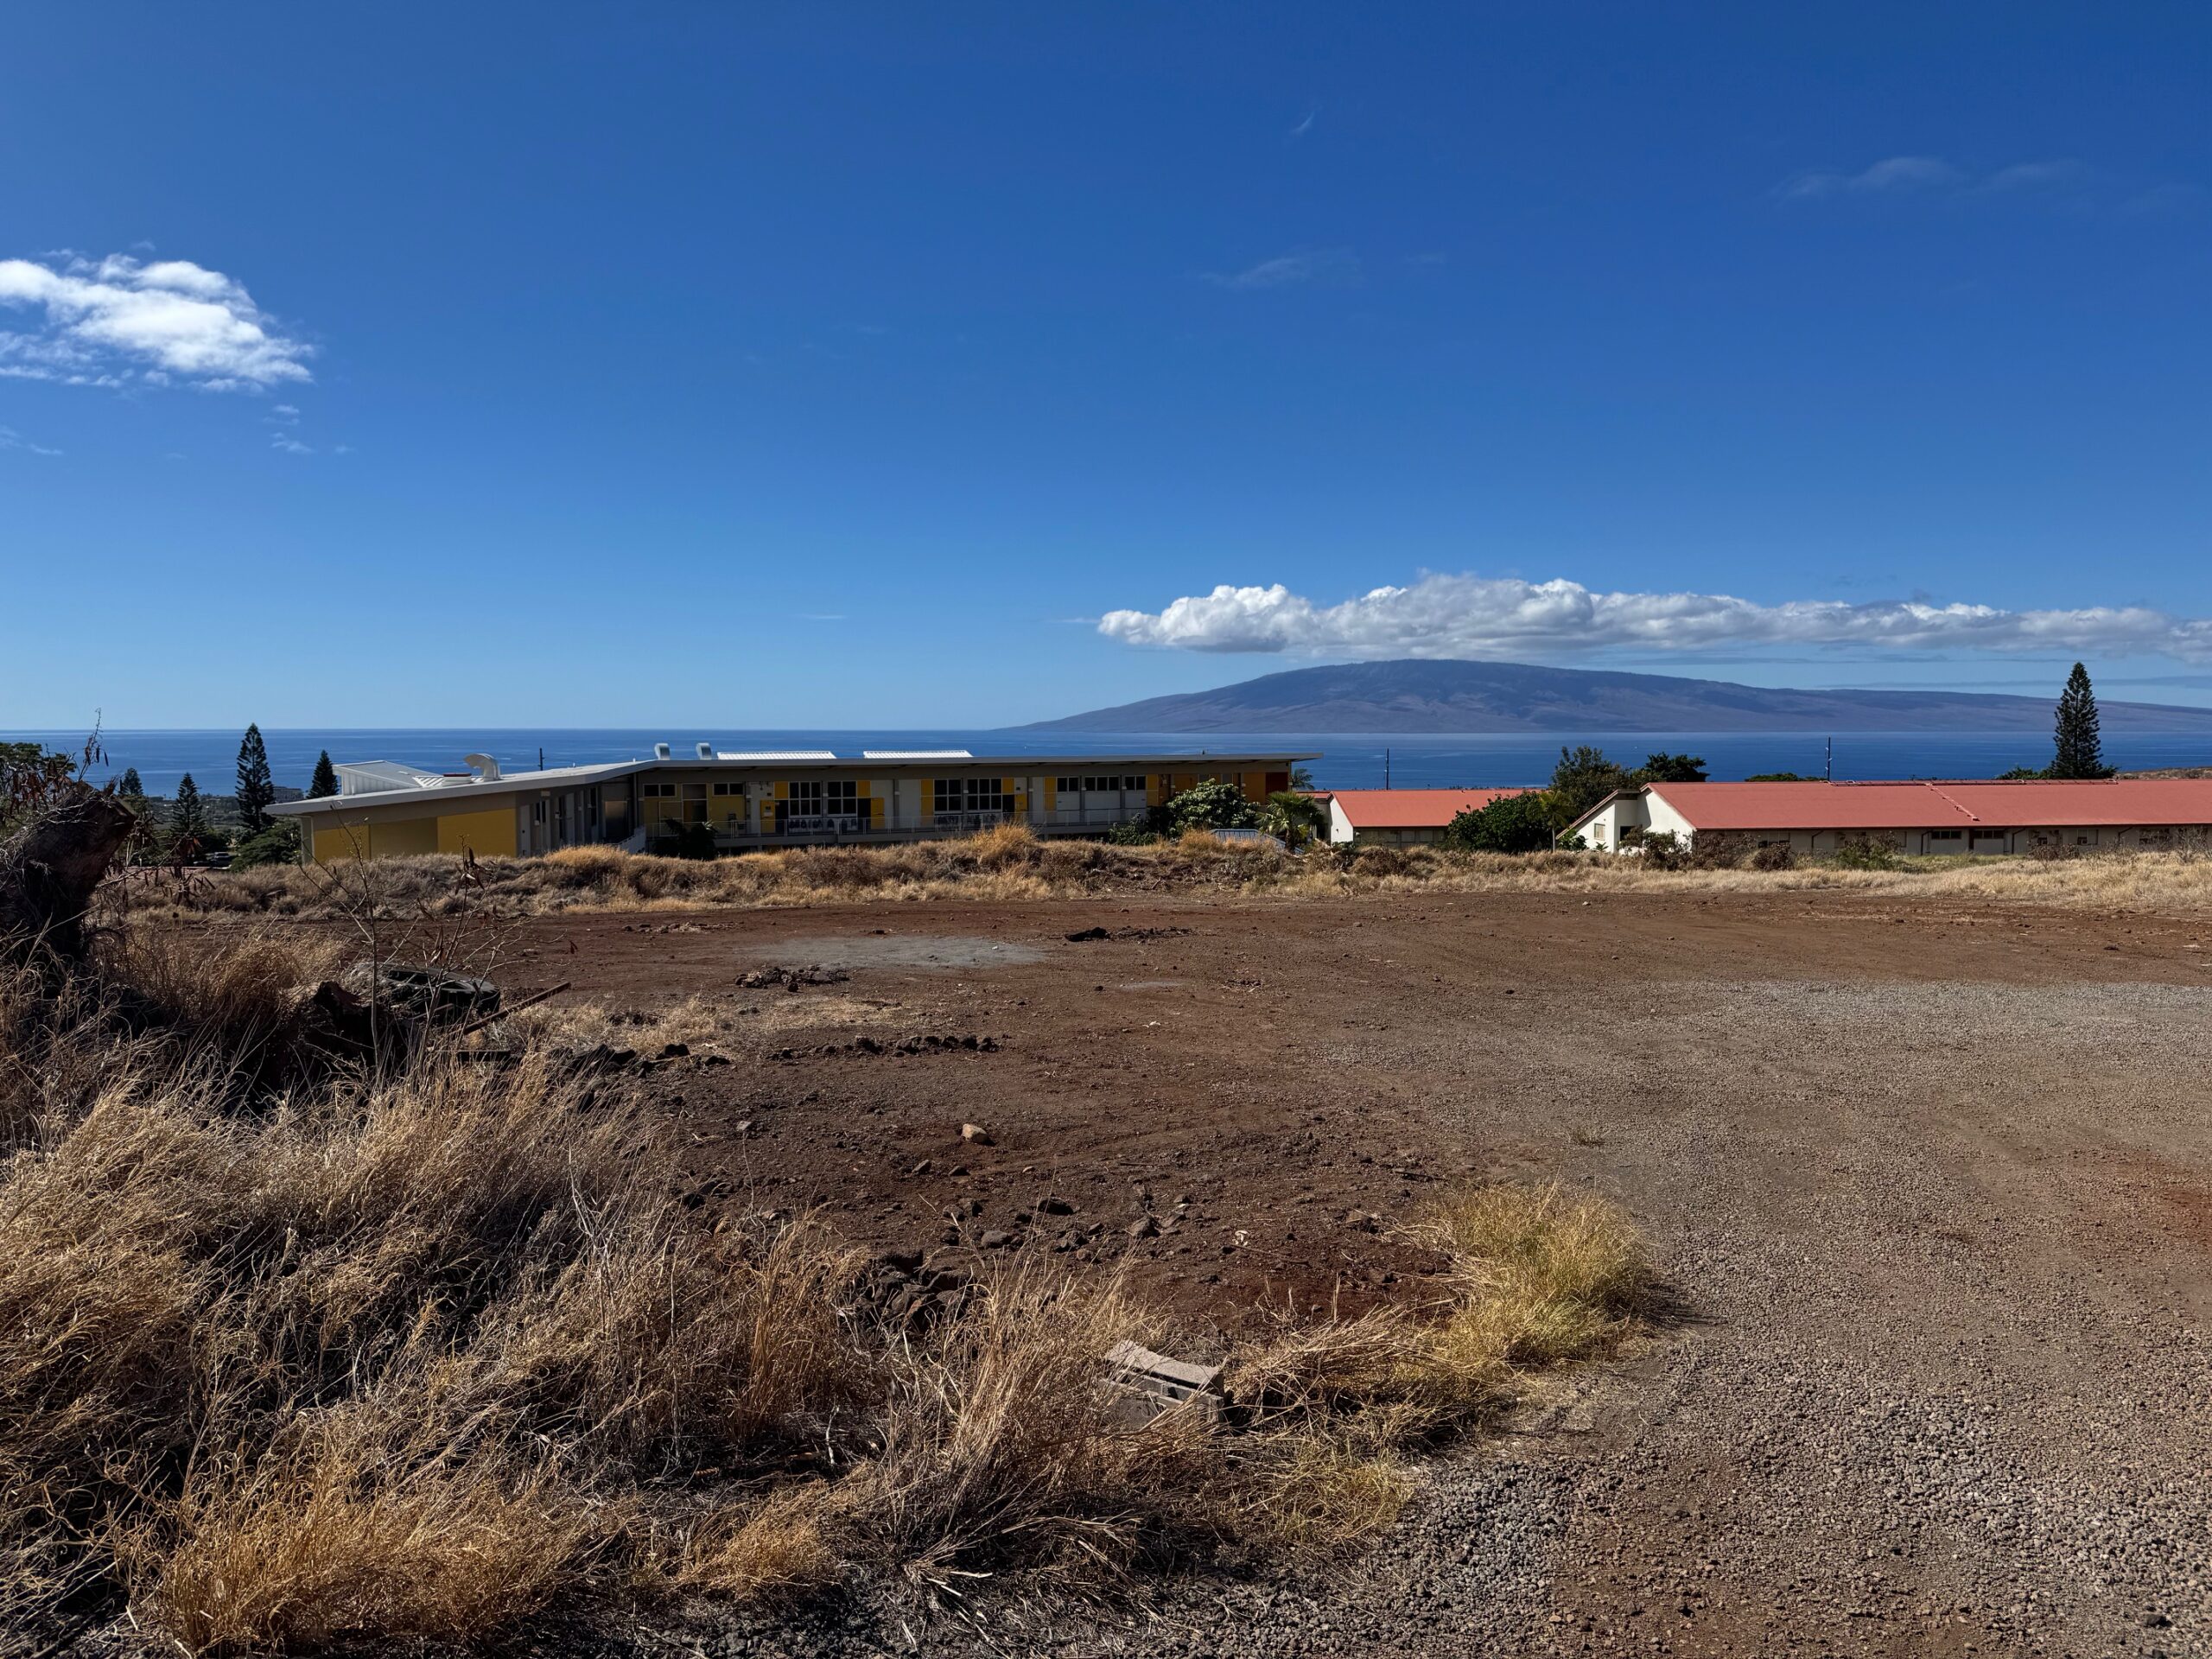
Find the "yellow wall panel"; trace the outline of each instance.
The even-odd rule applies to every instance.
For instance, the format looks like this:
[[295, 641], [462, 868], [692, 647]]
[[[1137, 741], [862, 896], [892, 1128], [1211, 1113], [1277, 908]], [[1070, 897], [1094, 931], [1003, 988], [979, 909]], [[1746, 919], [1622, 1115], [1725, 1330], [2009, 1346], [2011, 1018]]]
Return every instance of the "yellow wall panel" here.
[[471, 812], [444, 814], [436, 820], [437, 851], [459, 855], [465, 849], [480, 856], [512, 856], [516, 851], [516, 813], [512, 804]]
[[317, 826], [313, 833], [312, 851], [314, 861], [319, 863], [338, 861], [370, 855], [367, 825], [362, 824]]
[[438, 820], [433, 817], [373, 823], [369, 826], [371, 855], [376, 857], [400, 856], [435, 854], [439, 850]]

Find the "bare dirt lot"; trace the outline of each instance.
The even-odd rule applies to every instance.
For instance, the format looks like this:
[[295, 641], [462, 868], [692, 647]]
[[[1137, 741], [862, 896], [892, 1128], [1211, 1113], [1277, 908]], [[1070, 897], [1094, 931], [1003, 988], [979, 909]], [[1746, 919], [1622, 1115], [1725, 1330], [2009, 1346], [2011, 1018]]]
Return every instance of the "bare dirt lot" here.
[[[1440, 1183], [1494, 1175], [1586, 1184], [1624, 1200], [1647, 1230], [1681, 1314], [1625, 1360], [1581, 1378], [1506, 1440], [1436, 1465], [1408, 1519], [1352, 1569], [1185, 1586], [1134, 1629], [1115, 1619], [1007, 1640], [1003, 1650], [1081, 1653], [2212, 1653], [2212, 1104], [2206, 1093], [2212, 921], [1800, 892], [1762, 896], [1462, 894], [1348, 901], [958, 904], [545, 918], [528, 922], [512, 983], [573, 979], [578, 998], [652, 1017], [690, 1003], [649, 1083], [685, 1128], [682, 1185], [700, 1204], [828, 1209], [856, 1237], [888, 1250], [964, 1245], [1117, 1264], [1181, 1310], [1195, 1341], [1262, 1302], [1415, 1294], [1425, 1262], [1389, 1233]], [[839, 1629], [734, 1625], [708, 1651], [893, 1651], [908, 1637], [856, 1618]], [[760, 969], [827, 969], [789, 988]]]

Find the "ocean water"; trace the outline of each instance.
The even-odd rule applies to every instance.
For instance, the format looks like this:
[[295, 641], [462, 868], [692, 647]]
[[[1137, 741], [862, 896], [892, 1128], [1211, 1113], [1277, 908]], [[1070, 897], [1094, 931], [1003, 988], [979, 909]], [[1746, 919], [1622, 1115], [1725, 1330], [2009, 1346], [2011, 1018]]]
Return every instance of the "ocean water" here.
[[[340, 761], [392, 759], [434, 771], [462, 771], [465, 753], [489, 752], [506, 768], [649, 758], [655, 741], [668, 741], [680, 757], [703, 739], [722, 750], [824, 748], [857, 759], [863, 749], [967, 748], [977, 755], [1074, 756], [1210, 751], [1310, 753], [1316, 783], [1339, 788], [1495, 786], [1545, 782], [1563, 744], [1595, 743], [1616, 760], [1633, 766], [1656, 750], [1702, 755], [1716, 780], [1781, 770], [1832, 775], [1839, 780], [1991, 777], [2016, 766], [2046, 763], [2051, 741], [2044, 733], [1626, 734], [1581, 730], [1549, 734], [1039, 734], [1002, 730], [715, 730], [668, 728], [655, 731], [563, 728], [497, 730], [268, 729], [263, 734], [276, 783], [304, 789], [321, 750]], [[205, 793], [228, 794], [233, 785], [238, 733], [213, 731], [111, 731], [102, 734], [107, 761], [91, 773], [97, 781], [135, 766], [149, 793], [168, 795], [188, 771]], [[2212, 734], [2133, 734], [2107, 721], [2106, 760], [2126, 769], [2212, 764]], [[0, 733], [75, 753], [83, 733]]]

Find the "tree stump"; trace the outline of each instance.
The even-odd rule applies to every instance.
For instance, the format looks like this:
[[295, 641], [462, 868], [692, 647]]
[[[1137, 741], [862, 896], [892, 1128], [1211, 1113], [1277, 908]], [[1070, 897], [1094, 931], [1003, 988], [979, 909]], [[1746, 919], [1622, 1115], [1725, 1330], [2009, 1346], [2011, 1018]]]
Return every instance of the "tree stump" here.
[[135, 827], [135, 816], [111, 795], [91, 793], [44, 809], [0, 846], [0, 956], [21, 963], [42, 951], [70, 964], [81, 960], [86, 948], [82, 923], [93, 893]]

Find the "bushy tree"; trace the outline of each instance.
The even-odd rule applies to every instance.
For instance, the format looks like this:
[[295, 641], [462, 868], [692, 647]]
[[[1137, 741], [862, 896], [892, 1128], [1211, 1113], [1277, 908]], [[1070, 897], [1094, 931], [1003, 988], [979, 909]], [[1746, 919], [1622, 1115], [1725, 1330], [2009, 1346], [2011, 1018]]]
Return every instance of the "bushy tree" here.
[[1631, 783], [1692, 783], [1707, 781], [1706, 764], [1702, 757], [1656, 752], [1649, 756], [1644, 765], [1629, 775]]
[[2055, 758], [2046, 775], [2059, 779], [2102, 779], [2112, 775], [2113, 769], [2106, 766], [2101, 756], [2099, 712], [2086, 667], [2078, 661], [2074, 666], [2055, 710]]
[[320, 752], [306, 795], [308, 799], [320, 799], [336, 796], [339, 792], [339, 784], [327, 749]]
[[2051, 774], [2048, 768], [2037, 768], [2022, 766], [2012, 768], [1997, 775], [1999, 781], [2018, 781], [2038, 780], [2049, 778]]
[[1822, 780], [1793, 772], [1784, 771], [1750, 775], [1744, 780], [1747, 782], [1802, 782], [1821, 781]]
[[209, 842], [212, 831], [200, 793], [190, 772], [183, 774], [167, 816], [166, 826], [171, 843], [190, 842], [194, 849], [206, 847]]
[[232, 849], [232, 868], [248, 868], [268, 864], [297, 862], [302, 844], [301, 824], [296, 817], [271, 818], [264, 830], [239, 841]]
[[265, 747], [257, 724], [248, 724], [237, 758], [235, 798], [243, 832], [248, 837], [257, 835], [270, 823], [266, 808], [275, 801], [275, 791]]
[[1541, 791], [1497, 797], [1481, 808], [1455, 815], [1443, 834], [1446, 843], [1467, 850], [1518, 854], [1548, 849], [1554, 842], [1551, 808]]
[[1630, 774], [1592, 746], [1584, 745], [1570, 750], [1563, 745], [1549, 789], [1543, 795], [1554, 830], [1563, 830], [1611, 794], [1631, 783]]
[[1215, 780], [1203, 781], [1172, 798], [1166, 805], [1170, 826], [1173, 832], [1252, 826], [1258, 823], [1259, 810], [1234, 784]]

